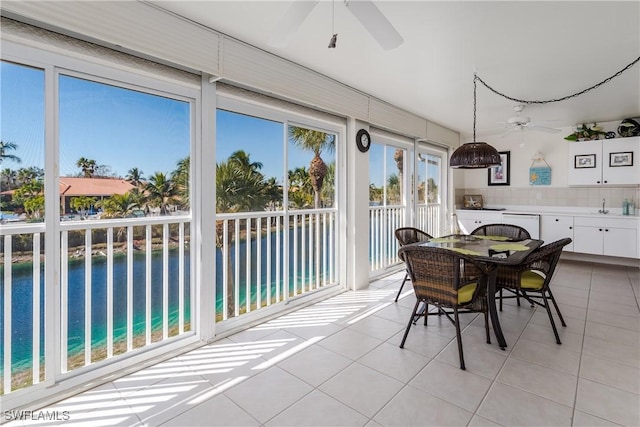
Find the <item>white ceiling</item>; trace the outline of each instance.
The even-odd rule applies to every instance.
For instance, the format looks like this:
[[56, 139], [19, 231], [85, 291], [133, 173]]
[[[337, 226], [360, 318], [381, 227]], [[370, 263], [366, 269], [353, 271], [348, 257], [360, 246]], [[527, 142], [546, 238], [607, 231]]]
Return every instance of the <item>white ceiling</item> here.
[[[281, 48], [270, 46], [268, 42], [276, 24], [290, 5], [290, 1], [156, 1], [157, 5], [211, 28], [314, 70], [411, 112], [466, 134], [471, 133], [473, 116], [473, 71], [497, 90], [518, 99], [539, 100], [557, 98], [583, 90], [614, 74], [640, 56], [640, 1], [585, 1], [506, 1], [494, 2], [472, 1], [375, 1], [376, 5], [404, 38], [404, 43], [394, 50], [384, 51], [348, 10], [341, 0], [335, 0], [335, 30], [338, 34], [337, 49], [327, 48], [332, 32], [332, 1], [321, 1], [304, 21], [288, 46]], [[570, 126], [577, 123], [615, 121], [640, 115], [640, 63], [613, 80], [584, 95], [559, 103], [527, 106], [523, 114], [530, 116], [533, 122], [553, 127]], [[477, 132], [493, 129], [513, 115], [514, 102], [495, 95], [478, 84]]]

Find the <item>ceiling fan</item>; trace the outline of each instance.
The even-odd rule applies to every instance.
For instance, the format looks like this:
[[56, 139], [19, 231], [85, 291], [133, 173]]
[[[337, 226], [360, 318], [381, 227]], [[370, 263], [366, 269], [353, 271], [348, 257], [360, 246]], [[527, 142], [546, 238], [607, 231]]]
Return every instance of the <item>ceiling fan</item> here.
[[[384, 50], [390, 50], [402, 45], [404, 39], [371, 0], [344, 0], [344, 4], [348, 9], [359, 21]], [[283, 47], [289, 43], [304, 21], [319, 2], [320, 1], [293, 1], [288, 9], [274, 28], [274, 32], [269, 42], [270, 46]], [[334, 34], [332, 41], [333, 46], [329, 47], [335, 47], [335, 39], [338, 34]]]
[[508, 130], [501, 135], [501, 138], [515, 131], [539, 131], [549, 133], [557, 133], [561, 131], [560, 129], [543, 126], [531, 122], [530, 117], [521, 115], [522, 112], [525, 106], [523, 104], [519, 104], [514, 107], [515, 115], [511, 117], [505, 122], [500, 122], [498, 123]]

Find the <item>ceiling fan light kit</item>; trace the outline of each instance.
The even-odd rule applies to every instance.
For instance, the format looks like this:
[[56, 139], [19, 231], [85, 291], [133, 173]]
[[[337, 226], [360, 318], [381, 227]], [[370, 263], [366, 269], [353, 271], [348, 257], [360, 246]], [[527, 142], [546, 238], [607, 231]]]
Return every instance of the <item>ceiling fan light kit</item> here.
[[[368, 0], [361, 0], [353, 1], [345, 0], [344, 3], [347, 8], [384, 50], [391, 50], [401, 45], [405, 41], [389, 21], [372, 1]], [[283, 47], [287, 46], [308, 16], [320, 1], [293, 1], [285, 13], [274, 28], [272, 36], [269, 41], [269, 45], [277, 47]], [[332, 35], [328, 48], [336, 48], [337, 35], [332, 28]]]

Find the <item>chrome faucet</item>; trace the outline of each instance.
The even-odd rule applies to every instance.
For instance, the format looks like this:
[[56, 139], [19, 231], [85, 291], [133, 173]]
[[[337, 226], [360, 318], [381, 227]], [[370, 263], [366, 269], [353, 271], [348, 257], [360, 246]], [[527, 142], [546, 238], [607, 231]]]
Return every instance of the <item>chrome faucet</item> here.
[[602, 214], [606, 214], [609, 213], [609, 210], [606, 210], [605, 207], [605, 200], [603, 197], [602, 202], [602, 209], [598, 211], [598, 212]]

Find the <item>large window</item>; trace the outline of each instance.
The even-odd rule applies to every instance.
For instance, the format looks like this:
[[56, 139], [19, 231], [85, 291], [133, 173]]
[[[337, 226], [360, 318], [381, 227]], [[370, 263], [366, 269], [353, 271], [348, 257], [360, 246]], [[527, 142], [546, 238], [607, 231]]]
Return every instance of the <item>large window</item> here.
[[285, 119], [269, 119], [226, 110], [218, 110], [216, 118], [216, 208], [217, 212], [216, 231], [216, 319], [223, 320], [239, 316], [335, 282], [335, 152], [336, 134], [299, 125], [287, 125]]
[[[44, 344], [44, 294], [45, 290], [43, 249], [44, 245], [45, 182], [44, 173], [45, 145], [44, 74], [43, 70], [2, 61], [0, 67], [1, 84], [0, 119], [0, 221], [1, 225], [0, 252], [0, 341], [3, 345], [0, 352], [1, 394], [6, 393], [44, 380], [45, 349]], [[22, 226], [28, 224], [32, 231], [26, 232]]]

